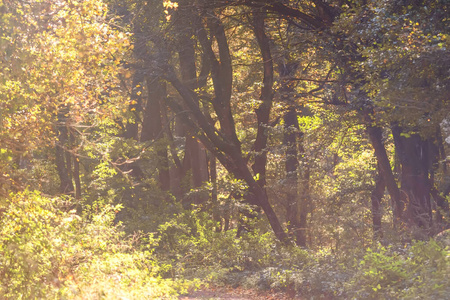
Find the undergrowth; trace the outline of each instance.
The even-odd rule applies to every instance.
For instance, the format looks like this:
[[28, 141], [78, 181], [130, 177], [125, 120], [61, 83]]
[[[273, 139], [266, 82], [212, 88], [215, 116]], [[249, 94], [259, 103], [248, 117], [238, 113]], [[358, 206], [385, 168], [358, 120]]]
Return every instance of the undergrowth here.
[[170, 221], [160, 226], [159, 231], [161, 240], [155, 254], [170, 267], [166, 271], [166, 276], [172, 277], [199, 278], [215, 285], [241, 286], [248, 288], [282, 290], [312, 299], [332, 298], [338, 299], [445, 299], [450, 293], [450, 267], [449, 263], [450, 249], [432, 239], [428, 241], [415, 241], [411, 243], [392, 243], [387, 247], [375, 242], [368, 248], [352, 248], [350, 244], [342, 253], [306, 250], [293, 246], [286, 247], [278, 243], [265, 222], [256, 220], [250, 226], [253, 230], [236, 239], [236, 229], [223, 232], [215, 232], [216, 225], [206, 213], [198, 211], [186, 211], [177, 215]]
[[236, 286], [251, 288], [282, 290], [311, 299], [333, 298], [342, 299], [445, 299], [450, 293], [449, 247], [434, 240], [405, 243], [392, 243], [387, 247], [374, 242], [369, 248], [348, 248], [340, 253], [306, 250], [293, 246], [286, 247], [277, 242], [264, 220], [256, 219], [248, 227], [252, 229], [237, 238], [235, 228], [221, 233], [216, 230], [217, 225], [206, 212], [198, 210], [184, 210], [172, 215], [169, 221], [160, 224], [156, 232], [151, 234], [137, 233], [126, 237], [121, 223], [115, 224], [116, 215], [120, 208], [99, 200], [84, 208], [85, 213], [81, 216], [77, 215], [70, 201], [60, 198], [49, 199], [36, 192], [24, 192], [10, 197], [1, 209], [0, 222], [0, 299], [169, 299], [205, 284]]
[[61, 198], [49, 199], [36, 192], [27, 192], [11, 196], [3, 207], [0, 219], [0, 299], [137, 299], [174, 298], [178, 293], [183, 292], [189, 287], [195, 285], [194, 281], [163, 279], [160, 275], [163, 269], [153, 253], [153, 248], [159, 242], [150, 235], [136, 235], [126, 238], [120, 225], [114, 225], [115, 214], [121, 208], [98, 202], [91, 206], [89, 212], [80, 217], [75, 211], [66, 209], [71, 204]]

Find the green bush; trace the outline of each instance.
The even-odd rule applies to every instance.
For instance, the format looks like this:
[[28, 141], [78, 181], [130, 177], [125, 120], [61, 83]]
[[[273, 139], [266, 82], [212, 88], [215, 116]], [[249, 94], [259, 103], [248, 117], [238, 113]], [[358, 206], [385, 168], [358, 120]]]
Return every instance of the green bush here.
[[355, 272], [352, 280], [349, 281], [346, 287], [346, 291], [349, 298], [358, 299], [362, 298], [375, 299], [445, 299], [450, 294], [450, 290], [448, 278], [450, 278], [449, 258], [450, 252], [448, 248], [443, 248], [432, 239], [427, 242], [419, 241], [401, 248], [392, 246], [386, 248], [380, 245], [375, 251], [369, 248], [364, 256], [355, 267]]
[[0, 299], [56, 298], [85, 299], [116, 299], [122, 297], [136, 299], [147, 299], [157, 297], [168, 297], [176, 295], [178, 291], [184, 291], [191, 283], [182, 281], [163, 280], [158, 276], [161, 270], [151, 250], [158, 242], [150, 236], [146, 236], [146, 243], [142, 243], [143, 237], [139, 235], [126, 239], [119, 226], [113, 224], [115, 215], [119, 208], [99, 202], [90, 207], [90, 212], [81, 217], [75, 214], [75, 211], [65, 211], [60, 208], [68, 206], [63, 199], [49, 199], [36, 192], [26, 192], [12, 196], [8, 199], [0, 219]]
[[283, 288], [300, 278], [296, 272], [288, 270], [297, 268], [309, 261], [310, 254], [299, 247], [283, 247], [276, 239], [271, 231], [265, 228], [267, 221], [255, 219], [250, 225], [253, 231], [242, 233], [240, 237], [236, 237], [236, 229], [220, 232], [216, 231], [217, 225], [208, 213], [197, 210], [188, 210], [176, 215], [169, 221], [160, 226], [158, 232], [160, 240], [156, 254], [160, 261], [164, 261], [169, 267], [165, 276], [175, 278], [179, 277], [194, 278], [201, 278], [206, 281], [216, 284], [225, 284], [234, 286], [241, 285], [251, 288]]

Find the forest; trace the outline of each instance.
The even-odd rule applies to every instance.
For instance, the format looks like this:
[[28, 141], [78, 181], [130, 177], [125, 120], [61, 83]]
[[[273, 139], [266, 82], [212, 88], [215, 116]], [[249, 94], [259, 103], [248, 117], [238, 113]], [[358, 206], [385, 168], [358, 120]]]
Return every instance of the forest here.
[[235, 299], [449, 299], [450, 281], [450, 0], [0, 0], [0, 299], [226, 299], [217, 292], [212, 296], [191, 296], [195, 291], [232, 290], [236, 293], [254, 291], [255, 295]]

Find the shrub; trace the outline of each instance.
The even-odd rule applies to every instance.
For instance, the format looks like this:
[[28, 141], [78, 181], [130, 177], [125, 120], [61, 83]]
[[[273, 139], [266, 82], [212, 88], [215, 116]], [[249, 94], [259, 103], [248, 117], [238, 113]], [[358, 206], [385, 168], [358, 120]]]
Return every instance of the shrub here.
[[119, 208], [99, 202], [91, 206], [91, 212], [81, 217], [75, 214], [75, 211], [63, 211], [60, 207], [67, 207], [65, 201], [59, 198], [49, 199], [36, 192], [26, 192], [9, 197], [0, 219], [0, 298], [5, 299], [49, 298], [94, 299], [106, 298], [113, 299], [122, 297], [136, 299], [147, 299], [157, 297], [168, 297], [176, 295], [178, 291], [184, 291], [192, 283], [181, 281], [163, 280], [158, 276], [161, 270], [151, 250], [158, 242], [150, 236], [146, 237], [146, 244], [142, 243], [143, 237], [138, 235], [126, 239], [119, 226], [113, 224], [115, 214]]
[[419, 241], [401, 248], [392, 246], [387, 248], [380, 246], [375, 250], [369, 248], [363, 258], [359, 262], [352, 280], [349, 281], [346, 290], [349, 298], [390, 299], [445, 299], [450, 293], [448, 282], [450, 276], [449, 261], [449, 249], [441, 246], [431, 239], [427, 242]]

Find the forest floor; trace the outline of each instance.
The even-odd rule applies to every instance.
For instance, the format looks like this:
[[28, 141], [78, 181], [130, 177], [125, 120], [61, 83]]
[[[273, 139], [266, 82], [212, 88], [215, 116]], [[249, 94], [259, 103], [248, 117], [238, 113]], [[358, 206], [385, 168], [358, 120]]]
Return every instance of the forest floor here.
[[196, 299], [201, 300], [255, 300], [259, 299], [264, 300], [283, 300], [296, 299], [301, 300], [302, 298], [295, 296], [289, 295], [289, 292], [264, 291], [252, 289], [237, 288], [229, 287], [209, 287], [207, 288], [201, 289], [179, 297], [178, 300], [192, 300]]

